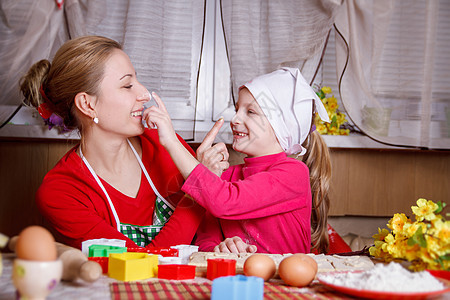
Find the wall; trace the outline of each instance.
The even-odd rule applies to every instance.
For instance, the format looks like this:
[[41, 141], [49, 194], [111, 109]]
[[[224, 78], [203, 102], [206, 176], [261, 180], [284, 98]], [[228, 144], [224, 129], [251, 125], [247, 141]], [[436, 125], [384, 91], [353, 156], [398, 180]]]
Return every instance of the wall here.
[[[449, 180], [450, 176], [450, 152], [400, 150], [381, 150], [332, 148], [333, 176], [331, 190], [331, 199], [332, 205], [330, 213], [333, 216], [359, 216], [388, 217], [399, 211], [410, 215], [410, 208], [420, 196], [437, 201], [441, 200], [449, 202], [450, 196]], [[0, 186], [1, 190], [0, 203], [0, 232], [10, 236], [18, 234], [25, 226], [33, 224], [41, 224], [47, 226], [45, 222], [38, 212], [34, 202], [34, 194], [47, 171], [52, 168], [67, 150], [74, 145], [74, 142], [59, 140], [29, 140], [23, 141], [7, 139], [1, 139], [0, 144]], [[231, 151], [230, 162], [234, 164], [241, 162], [244, 155]]]
[[389, 150], [347, 149], [335, 148], [331, 150], [333, 165], [333, 179], [331, 191], [332, 203], [331, 214], [338, 215], [391, 216], [397, 212], [403, 212], [411, 215], [411, 206], [415, 205], [417, 198], [424, 198], [435, 201], [450, 201], [450, 151]]

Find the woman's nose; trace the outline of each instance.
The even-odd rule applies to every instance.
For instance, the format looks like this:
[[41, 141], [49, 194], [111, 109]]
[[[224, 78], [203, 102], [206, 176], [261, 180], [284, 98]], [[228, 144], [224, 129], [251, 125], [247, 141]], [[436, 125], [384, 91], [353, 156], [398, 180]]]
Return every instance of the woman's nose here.
[[139, 92], [137, 96], [137, 101], [147, 102], [150, 101], [151, 98], [150, 93], [144, 86]]

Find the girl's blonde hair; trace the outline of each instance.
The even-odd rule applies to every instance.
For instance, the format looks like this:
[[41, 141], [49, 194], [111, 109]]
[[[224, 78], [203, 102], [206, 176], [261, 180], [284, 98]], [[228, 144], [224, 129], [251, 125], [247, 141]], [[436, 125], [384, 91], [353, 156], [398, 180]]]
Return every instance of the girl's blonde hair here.
[[[81, 92], [85, 92], [90, 95], [98, 95], [100, 84], [104, 75], [104, 69], [105, 63], [115, 49], [122, 49], [121, 45], [115, 41], [105, 37], [97, 36], [84, 36], [65, 42], [56, 53], [51, 63], [45, 59], [41, 60], [34, 64], [24, 76], [20, 79], [20, 88], [24, 97], [23, 101], [25, 105], [38, 108], [41, 103], [45, 102], [49, 107], [52, 112], [60, 116], [63, 120], [65, 127], [69, 129], [73, 129], [78, 128], [81, 134], [82, 130], [82, 124], [77, 117], [74, 107], [74, 99], [77, 94]], [[40, 89], [41, 89], [45, 97], [40, 93]]]
[[307, 150], [306, 154], [303, 156], [302, 160], [308, 167], [310, 171], [310, 180], [312, 196], [311, 230], [312, 250], [316, 250], [320, 253], [327, 253], [329, 248], [328, 229], [328, 224], [327, 222], [330, 202], [328, 194], [329, 190], [331, 175], [331, 161], [328, 147], [319, 133], [316, 130], [311, 132], [303, 145]]

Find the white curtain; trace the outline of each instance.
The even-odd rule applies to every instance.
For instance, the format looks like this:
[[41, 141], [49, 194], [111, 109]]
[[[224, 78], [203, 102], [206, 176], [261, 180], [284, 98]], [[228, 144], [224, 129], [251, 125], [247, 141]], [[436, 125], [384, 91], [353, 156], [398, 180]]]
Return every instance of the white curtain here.
[[393, 145], [438, 149], [450, 149], [450, 41], [449, 37], [450, 23], [450, 2], [445, 0], [414, 0], [409, 1], [393, 0], [346, 0], [343, 8], [337, 16], [335, 21], [338, 32], [336, 36], [336, 49], [337, 77], [342, 79], [340, 83], [341, 99], [350, 119], [367, 135], [378, 141]]
[[273, 71], [280, 66], [298, 67], [308, 81], [312, 83], [317, 70], [328, 34], [334, 22], [334, 18], [342, 4], [340, 0], [322, 0], [318, 1], [302, 0], [277, 0], [249, 1], [230, 0], [221, 2], [223, 24], [231, 72], [233, 91], [235, 96], [238, 87], [247, 81], [259, 75]]
[[[50, 58], [65, 40], [81, 35], [89, 34], [109, 37], [123, 44], [125, 52], [129, 55], [138, 75], [138, 79], [151, 91], [156, 91], [164, 100], [172, 118], [176, 120], [193, 120], [195, 115], [197, 76], [199, 66], [202, 40], [205, 1], [177, 0], [153, 1], [127, 0], [65, 0], [64, 5], [65, 13], [57, 8], [54, 0], [37, 0], [8, 1], [2, 0], [1, 13], [6, 16], [1, 25], [2, 35], [0, 53], [0, 74], [2, 89], [0, 96], [0, 105], [18, 105], [21, 101], [18, 91], [18, 80], [34, 61], [44, 58]], [[12, 112], [1, 109], [0, 123]]]

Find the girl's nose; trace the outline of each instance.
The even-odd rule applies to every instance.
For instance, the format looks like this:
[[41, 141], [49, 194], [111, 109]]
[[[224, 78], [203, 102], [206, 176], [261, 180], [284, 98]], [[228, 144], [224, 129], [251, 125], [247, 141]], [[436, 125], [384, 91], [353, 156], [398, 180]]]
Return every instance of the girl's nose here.
[[238, 114], [238, 110], [232, 118], [230, 124], [239, 124], [240, 122], [240, 118]]

